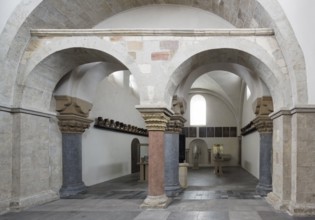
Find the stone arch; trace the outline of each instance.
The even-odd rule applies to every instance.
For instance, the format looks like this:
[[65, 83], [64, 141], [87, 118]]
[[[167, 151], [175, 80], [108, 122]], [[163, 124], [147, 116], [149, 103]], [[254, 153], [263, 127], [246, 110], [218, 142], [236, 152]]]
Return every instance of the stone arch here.
[[[152, 4], [152, 1], [125, 1], [119, 0], [113, 3], [106, 0], [86, 3], [76, 2], [63, 2], [43, 0], [32, 2], [23, 0], [16, 9], [5, 27], [0, 39], [5, 39], [5, 44], [0, 52], [0, 57], [3, 58], [3, 78], [12, 78], [5, 87], [1, 88], [2, 100], [8, 100], [12, 94], [12, 86], [14, 82], [19, 61], [24, 50], [30, 39], [29, 30], [33, 28], [91, 28], [101, 21], [113, 15], [132, 8]], [[292, 84], [294, 103], [306, 103], [308, 99], [307, 92], [305, 64], [303, 55], [298, 43], [285, 15], [277, 1], [256, 0], [242, 1], [235, 0], [209, 1], [193, 1], [168, 0], [164, 1], [154, 1], [154, 4], [179, 4], [199, 8], [216, 14], [228, 21], [238, 28], [246, 28], [269, 27], [274, 29], [276, 38], [282, 50], [283, 55], [287, 64]], [[52, 12], [44, 18], [48, 18], [43, 20], [41, 16], [47, 8]], [[83, 13], [66, 13], [74, 7]], [[50, 20], [49, 17], [57, 15], [62, 15]], [[83, 17], [88, 19], [82, 19]]]
[[181, 51], [177, 51], [180, 56], [174, 57], [172, 62], [178, 65], [169, 65], [173, 68], [168, 70], [173, 73], [172, 74], [165, 89], [165, 100], [170, 100], [181, 84], [186, 80], [190, 73], [200, 66], [211, 64], [227, 63], [240, 65], [248, 69], [257, 74], [257, 75], [268, 88], [272, 96], [273, 96], [275, 109], [280, 108], [284, 106], [288, 107], [293, 105], [294, 101], [292, 98], [292, 92], [293, 92], [288, 74], [283, 71], [272, 56], [264, 49], [255, 43], [238, 39], [228, 39], [227, 41], [223, 42], [217, 39], [213, 39], [210, 43], [203, 43], [203, 45], [194, 45], [194, 48], [189, 53]]
[[[252, 94], [255, 94], [255, 97], [263, 96], [265, 95], [269, 95], [268, 91], [264, 88], [265, 86], [254, 72], [243, 66], [238, 64], [224, 63], [215, 63], [213, 64], [206, 64], [197, 68], [191, 72], [187, 78], [185, 79], [185, 83], [181, 84], [178, 89], [177, 93], [181, 94], [185, 97], [194, 81], [203, 74], [218, 70], [229, 72], [237, 75], [244, 80], [249, 87], [252, 92]], [[225, 99], [231, 103], [226, 96]]]
[[[48, 46], [39, 48], [39, 49], [32, 52], [32, 59], [26, 62], [29, 54], [25, 53], [24, 60], [20, 66], [19, 71], [18, 83], [15, 88], [14, 104], [18, 106], [21, 102], [22, 107], [32, 104], [31, 108], [41, 110], [47, 109], [48, 104], [47, 103], [56, 85], [65, 75], [81, 65], [88, 63], [99, 62], [103, 62], [103, 68], [106, 62], [107, 67], [111, 67], [106, 71], [110, 71], [124, 70], [128, 69], [131, 73], [138, 72], [137, 67], [129, 56], [124, 54], [118, 53], [117, 50], [112, 49], [112, 45], [101, 40], [89, 41], [85, 41], [81, 39], [77, 39], [70, 42], [64, 38], [59, 41], [52, 41]], [[38, 87], [42, 86], [46, 88], [36, 88], [39, 98], [35, 99], [34, 95], [35, 90], [31, 90], [37, 86]], [[98, 82], [100, 76], [93, 79], [94, 83]], [[28, 102], [27, 99], [34, 97], [34, 102]], [[135, 82], [137, 84], [137, 78], [134, 74]], [[105, 74], [104, 76], [109, 74], [109, 72]], [[40, 81], [45, 83], [37, 83]], [[39, 108], [35, 106], [43, 106]]]
[[[210, 75], [212, 71], [220, 70], [228, 72], [237, 75], [244, 80], [246, 84], [249, 88], [254, 98], [255, 97], [270, 96], [269, 90], [256, 74], [247, 68], [243, 66], [238, 64], [222, 63], [216, 63], [212, 64], [206, 64], [197, 68], [189, 74], [184, 83], [180, 84], [176, 94], [186, 98], [194, 81], [203, 74], [210, 73]], [[238, 114], [236, 108], [233, 104], [232, 100], [224, 93], [220, 93], [208, 90], [203, 92], [211, 94], [217, 97], [224, 102], [233, 113], [236, 121], [240, 124], [239, 112]]]

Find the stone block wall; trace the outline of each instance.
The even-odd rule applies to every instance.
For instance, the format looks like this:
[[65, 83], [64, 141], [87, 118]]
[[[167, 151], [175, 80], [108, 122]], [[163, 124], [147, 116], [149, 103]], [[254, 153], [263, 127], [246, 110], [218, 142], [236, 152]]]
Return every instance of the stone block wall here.
[[11, 195], [12, 177], [12, 121], [12, 117], [10, 113], [4, 111], [0, 111], [0, 122], [1, 120], [0, 129], [0, 138], [1, 142], [0, 147], [0, 213], [8, 209], [10, 202]]

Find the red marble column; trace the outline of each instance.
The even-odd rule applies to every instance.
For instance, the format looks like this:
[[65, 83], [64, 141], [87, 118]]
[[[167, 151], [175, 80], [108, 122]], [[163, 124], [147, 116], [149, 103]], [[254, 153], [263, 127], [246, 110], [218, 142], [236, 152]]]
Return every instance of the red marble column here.
[[148, 195], [153, 196], [159, 196], [164, 194], [164, 140], [164, 132], [162, 131], [149, 131], [149, 151], [148, 184]]
[[164, 132], [172, 112], [165, 108], [137, 108], [141, 113], [142, 117], [144, 118], [149, 135], [149, 140], [148, 169], [148, 194], [146, 198], [141, 206], [143, 208], [166, 208], [171, 200], [166, 196], [164, 188], [164, 165], [165, 161], [164, 148]]

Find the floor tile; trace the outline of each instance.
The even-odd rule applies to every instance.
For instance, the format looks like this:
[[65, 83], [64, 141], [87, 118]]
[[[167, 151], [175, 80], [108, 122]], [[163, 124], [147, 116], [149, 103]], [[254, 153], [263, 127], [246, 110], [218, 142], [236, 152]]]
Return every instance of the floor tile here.
[[257, 212], [253, 211], [231, 211], [230, 210], [229, 215], [230, 220], [263, 220], [258, 214]]
[[145, 210], [134, 219], [135, 220], [167, 220], [171, 212], [162, 210]]

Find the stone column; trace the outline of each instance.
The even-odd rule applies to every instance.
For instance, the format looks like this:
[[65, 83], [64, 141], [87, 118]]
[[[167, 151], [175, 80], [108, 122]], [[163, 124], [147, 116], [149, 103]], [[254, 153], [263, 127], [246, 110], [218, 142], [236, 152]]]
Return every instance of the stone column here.
[[142, 115], [145, 121], [149, 136], [148, 159], [149, 168], [148, 173], [148, 194], [146, 198], [141, 206], [143, 208], [166, 208], [170, 202], [170, 199], [166, 196], [164, 188], [164, 163], [165, 159], [164, 148], [164, 132], [170, 116], [172, 113], [168, 109], [164, 108], [138, 108]]
[[262, 97], [257, 100], [256, 112], [256, 117], [253, 121], [256, 128], [260, 134], [260, 155], [259, 178], [259, 182], [256, 188], [257, 193], [263, 196], [265, 196], [272, 191], [272, 137], [273, 125], [272, 121], [268, 115], [273, 111], [272, 101], [271, 97]]
[[80, 99], [72, 97], [66, 96], [55, 96], [56, 102], [56, 107], [59, 114], [57, 117], [59, 121], [59, 127], [62, 133], [62, 148], [63, 178], [63, 182], [62, 186], [60, 190], [60, 198], [78, 194], [86, 191], [86, 187], [82, 179], [82, 134], [89, 126], [92, 120], [88, 119], [88, 114], [92, 106], [92, 104]]
[[178, 195], [182, 190], [179, 181], [179, 135], [181, 132], [183, 127], [186, 120], [182, 116], [178, 115], [172, 115], [170, 121], [167, 126], [165, 134], [165, 191], [167, 196], [174, 197]]

